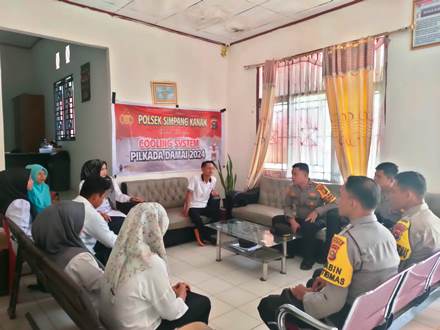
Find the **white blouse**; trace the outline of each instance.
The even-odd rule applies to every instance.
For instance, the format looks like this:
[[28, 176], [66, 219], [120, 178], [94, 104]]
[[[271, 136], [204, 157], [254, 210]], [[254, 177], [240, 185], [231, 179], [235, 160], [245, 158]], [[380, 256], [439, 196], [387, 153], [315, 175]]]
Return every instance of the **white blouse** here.
[[6, 211], [5, 216], [15, 223], [25, 234], [28, 238], [32, 239], [32, 235], [31, 228], [32, 219], [30, 211], [31, 207], [29, 202], [23, 199], [16, 199], [9, 205]]
[[[101, 205], [97, 209], [97, 211], [103, 213], [107, 214], [111, 216], [116, 216], [125, 217], [126, 215], [121, 212], [112, 209], [110, 202], [111, 200], [114, 205], [118, 202], [123, 203], [129, 202], [131, 199], [130, 195], [123, 194], [118, 184], [115, 179], [111, 177], [113, 188], [108, 198], [104, 199]], [[84, 180], [82, 180], [79, 185], [79, 191], [80, 193]]]
[[97, 313], [98, 311], [98, 304], [100, 295], [101, 281], [103, 277], [103, 270], [99, 266], [94, 257], [90, 253], [84, 252], [77, 255], [69, 261], [64, 270], [73, 280], [76, 284], [84, 288], [88, 295]]
[[112, 295], [110, 285], [104, 280], [102, 281], [100, 305], [100, 318], [108, 329], [121, 330], [153, 330], [158, 328], [163, 318], [170, 321], [178, 319], [184, 315], [188, 309], [183, 299], [177, 298], [170, 284], [166, 264], [158, 255], [151, 256], [151, 267], [142, 272], [138, 273], [127, 281], [119, 286], [115, 296]]
[[80, 236], [85, 245], [91, 253], [95, 254], [94, 247], [97, 241], [109, 248], [113, 248], [117, 239], [117, 235], [112, 231], [110, 229], [107, 222], [104, 219], [96, 210], [90, 202], [85, 198], [81, 196], [77, 196], [73, 201], [85, 204], [85, 214], [84, 225], [82, 230]]

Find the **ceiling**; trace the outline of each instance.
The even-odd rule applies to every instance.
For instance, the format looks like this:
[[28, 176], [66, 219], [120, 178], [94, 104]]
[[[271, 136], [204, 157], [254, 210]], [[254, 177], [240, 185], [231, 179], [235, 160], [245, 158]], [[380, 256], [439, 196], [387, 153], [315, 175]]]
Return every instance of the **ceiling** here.
[[308, 17], [313, 16], [352, 2], [354, 0], [59, 0], [69, 3], [85, 6], [149, 23], [199, 37], [222, 43], [232, 43]]
[[0, 30], [0, 44], [7, 45], [24, 48], [29, 49], [33, 47], [40, 39], [40, 38], [28, 35], [6, 31]]

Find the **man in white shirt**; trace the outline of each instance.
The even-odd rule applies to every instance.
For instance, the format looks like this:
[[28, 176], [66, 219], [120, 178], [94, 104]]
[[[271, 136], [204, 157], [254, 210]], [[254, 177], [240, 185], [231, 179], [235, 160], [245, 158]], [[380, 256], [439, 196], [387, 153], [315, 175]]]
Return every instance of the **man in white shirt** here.
[[[101, 205], [106, 196], [107, 191], [111, 188], [111, 182], [108, 178], [98, 177], [90, 177], [84, 181], [79, 195], [73, 200], [85, 204], [85, 217], [84, 226], [82, 231], [80, 237], [90, 252], [94, 254], [99, 261], [105, 265], [112, 249], [116, 241], [117, 236], [114, 232], [110, 230], [108, 224], [96, 209]], [[98, 246], [97, 242], [101, 244]]]
[[214, 221], [219, 221], [219, 205], [212, 205], [216, 203], [208, 203], [211, 197], [219, 197], [219, 193], [215, 191], [216, 178], [213, 176], [216, 168], [213, 161], [204, 161], [201, 166], [202, 174], [190, 178], [185, 199], [184, 211], [184, 215], [190, 217], [192, 222], [195, 224], [196, 228], [194, 232], [197, 242], [200, 246], [204, 246], [204, 244], [209, 238], [209, 233], [208, 228], [204, 227], [201, 216], [206, 216], [210, 218]]

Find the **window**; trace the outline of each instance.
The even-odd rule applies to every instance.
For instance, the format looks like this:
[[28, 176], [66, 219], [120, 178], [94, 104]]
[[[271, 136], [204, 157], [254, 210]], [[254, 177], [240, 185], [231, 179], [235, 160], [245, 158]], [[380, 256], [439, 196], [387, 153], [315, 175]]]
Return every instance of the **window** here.
[[[291, 173], [290, 168], [295, 162], [304, 162], [309, 164], [311, 178], [319, 181], [338, 182], [342, 181], [332, 140], [331, 124], [322, 74], [322, 50], [314, 53], [284, 61], [278, 65], [271, 137], [264, 167], [266, 175], [281, 177], [290, 177]], [[385, 82], [384, 76], [385, 50], [384, 43], [377, 44], [375, 56], [375, 85], [372, 141], [369, 164], [369, 171], [374, 170], [380, 145], [380, 135], [381, 131]], [[257, 70], [257, 124], [259, 119], [260, 106], [262, 97], [262, 66]]]
[[60, 69], [60, 54], [58, 51], [55, 55], [55, 64], [56, 70]]
[[55, 123], [56, 141], [68, 141], [75, 140], [76, 133], [74, 101], [74, 92], [73, 75], [70, 75], [54, 83], [55, 115]]
[[70, 45], [67, 45], [65, 48], [65, 62], [66, 64], [70, 63]]

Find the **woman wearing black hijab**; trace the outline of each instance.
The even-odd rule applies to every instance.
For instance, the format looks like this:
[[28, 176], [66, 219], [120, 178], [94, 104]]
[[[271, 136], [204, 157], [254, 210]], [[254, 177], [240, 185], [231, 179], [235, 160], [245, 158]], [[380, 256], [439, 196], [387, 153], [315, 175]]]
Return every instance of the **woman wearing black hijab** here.
[[125, 203], [131, 202], [134, 203], [138, 203], [143, 202], [143, 198], [134, 197], [128, 196], [130, 195], [123, 194], [118, 184], [113, 178], [108, 175], [108, 167], [107, 162], [99, 159], [92, 159], [94, 160], [89, 160], [83, 164], [81, 171], [81, 183], [89, 177], [94, 176], [109, 177], [112, 181], [112, 188], [110, 192], [109, 191], [109, 196], [98, 209], [99, 212], [106, 214], [116, 209], [116, 202]]
[[32, 234], [36, 246], [45, 252], [47, 256], [69, 275], [76, 283], [84, 288], [88, 293], [93, 304], [96, 308], [100, 293], [100, 287], [103, 271], [94, 257], [86, 247], [79, 236], [84, 225], [85, 211], [85, 206], [81, 203], [70, 201], [62, 201], [47, 208], [37, 215], [32, 227]]
[[0, 212], [20, 227], [27, 236], [31, 237], [31, 226], [32, 220], [36, 213], [32, 205], [28, 199], [27, 192], [33, 188], [33, 182], [30, 176], [30, 170], [18, 168], [8, 170], [0, 171]]
[[[125, 214], [117, 210], [116, 209], [116, 203], [136, 203], [143, 202], [143, 199], [127, 195], [122, 193], [120, 188], [116, 181], [112, 177], [108, 176], [108, 169], [107, 164], [105, 161], [98, 159], [92, 159], [94, 160], [89, 160], [84, 163], [81, 170], [81, 176], [80, 191], [84, 181], [88, 178], [94, 176], [109, 177], [112, 181], [112, 188], [109, 192], [108, 196], [97, 210], [109, 224], [111, 230], [117, 234], [119, 231], [125, 218]], [[126, 210], [128, 212], [131, 207]]]

